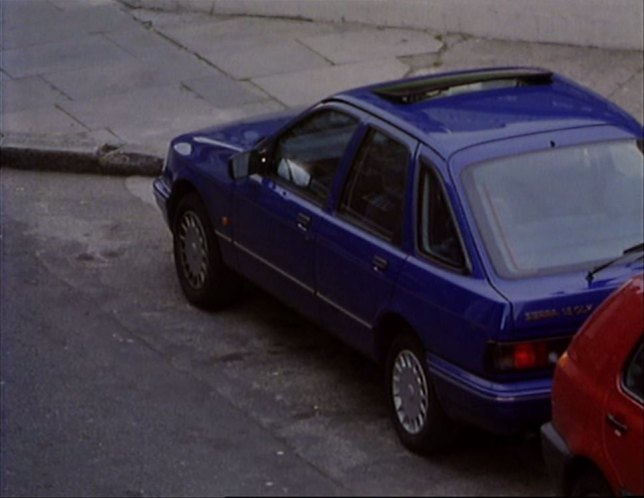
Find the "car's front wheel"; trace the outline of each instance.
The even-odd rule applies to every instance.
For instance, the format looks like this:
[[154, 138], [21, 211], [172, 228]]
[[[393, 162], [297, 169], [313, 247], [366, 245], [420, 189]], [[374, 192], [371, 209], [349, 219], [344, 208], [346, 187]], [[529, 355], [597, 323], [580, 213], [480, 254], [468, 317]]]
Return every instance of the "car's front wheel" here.
[[426, 363], [424, 349], [419, 339], [411, 333], [403, 333], [393, 342], [388, 355], [386, 371], [386, 388], [391, 416], [397, 433], [404, 446], [417, 453], [426, 454], [444, 449], [452, 439], [453, 431], [453, 423], [443, 411], [436, 396]]
[[237, 293], [239, 286], [239, 278], [222, 261], [218, 243], [205, 207], [199, 196], [195, 193], [190, 193], [182, 198], [177, 208], [173, 224], [173, 244], [175, 265], [179, 281], [183, 291], [189, 302], [201, 308], [211, 308], [220, 307], [230, 303]]

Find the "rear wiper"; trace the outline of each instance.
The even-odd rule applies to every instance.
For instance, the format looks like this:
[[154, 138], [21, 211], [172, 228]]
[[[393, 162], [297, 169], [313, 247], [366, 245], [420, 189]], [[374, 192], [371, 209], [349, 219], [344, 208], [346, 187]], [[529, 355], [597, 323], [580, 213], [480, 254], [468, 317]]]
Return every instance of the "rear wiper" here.
[[[644, 252], [644, 243], [639, 243], [624, 250], [621, 256], [612, 259], [595, 267], [588, 272], [586, 276], [586, 279], [589, 285], [591, 284], [596, 274], [606, 268], [620, 261], [625, 257], [631, 254], [639, 252]], [[641, 257], [640, 258], [644, 257], [644, 253]]]

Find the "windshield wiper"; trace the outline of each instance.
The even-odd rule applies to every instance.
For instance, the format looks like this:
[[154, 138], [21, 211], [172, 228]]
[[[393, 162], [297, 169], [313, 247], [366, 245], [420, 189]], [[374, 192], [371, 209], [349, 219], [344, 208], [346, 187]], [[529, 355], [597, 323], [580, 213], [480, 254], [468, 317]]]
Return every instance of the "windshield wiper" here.
[[[629, 255], [635, 253], [640, 252], [644, 252], [644, 243], [639, 243], [628, 248], [623, 251], [621, 256], [612, 259], [595, 267], [588, 272], [586, 276], [586, 279], [589, 285], [591, 284], [596, 274], [606, 268], [620, 261]], [[644, 253], [641, 257], [640, 258], [644, 257]]]

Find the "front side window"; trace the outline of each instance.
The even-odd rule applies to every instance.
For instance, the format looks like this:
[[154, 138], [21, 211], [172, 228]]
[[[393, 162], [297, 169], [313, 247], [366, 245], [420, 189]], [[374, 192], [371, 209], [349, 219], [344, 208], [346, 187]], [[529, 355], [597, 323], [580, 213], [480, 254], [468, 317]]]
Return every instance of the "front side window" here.
[[507, 278], [514, 278], [591, 268], [596, 264], [622, 255], [624, 250], [642, 242], [644, 235], [644, 168], [641, 148], [635, 140], [600, 143], [553, 149], [485, 162], [467, 167], [462, 176], [467, 198], [489, 255], [498, 274]]
[[347, 179], [338, 211], [342, 216], [393, 243], [398, 243], [402, 232], [402, 221], [407, 171], [410, 157], [407, 147], [378, 131], [370, 129], [361, 146]]
[[623, 383], [625, 390], [641, 402], [644, 402], [644, 343], [640, 343], [635, 353], [628, 364], [624, 374]]
[[452, 213], [447, 200], [444, 189], [435, 171], [427, 165], [423, 165], [420, 177], [419, 204], [419, 220], [420, 224], [419, 235], [420, 250], [425, 254], [455, 268], [465, 268], [465, 258]]
[[318, 204], [322, 204], [327, 198], [332, 186], [335, 174], [345, 151], [359, 123], [356, 119], [335, 110], [319, 112], [297, 124], [276, 141], [272, 162], [272, 174], [281, 181]]

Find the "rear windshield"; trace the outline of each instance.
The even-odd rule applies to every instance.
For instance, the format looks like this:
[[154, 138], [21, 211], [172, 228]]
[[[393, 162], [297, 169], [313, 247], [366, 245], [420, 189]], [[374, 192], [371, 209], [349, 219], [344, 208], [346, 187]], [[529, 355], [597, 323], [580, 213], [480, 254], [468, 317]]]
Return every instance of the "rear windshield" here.
[[499, 275], [510, 278], [590, 268], [595, 264], [621, 255], [623, 250], [644, 241], [644, 169], [641, 143], [634, 140], [598, 143], [574, 147], [558, 148], [491, 161], [470, 166], [462, 174], [467, 197], [492, 262]]

